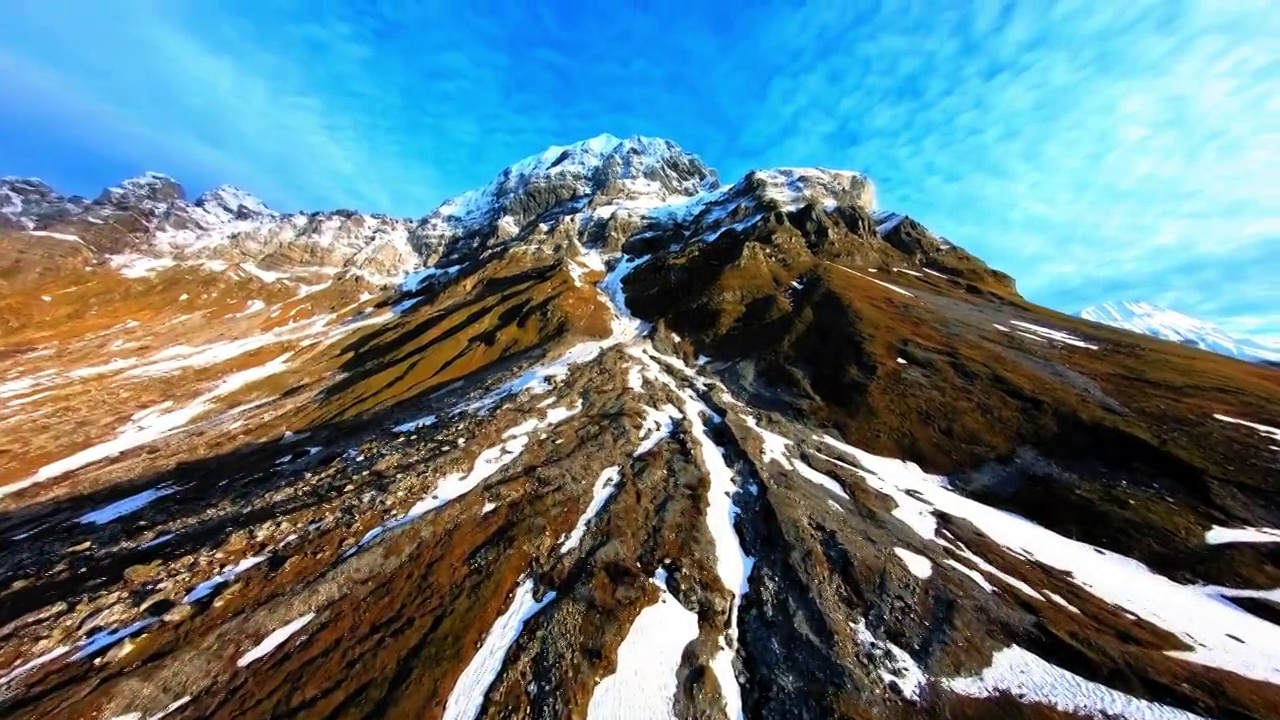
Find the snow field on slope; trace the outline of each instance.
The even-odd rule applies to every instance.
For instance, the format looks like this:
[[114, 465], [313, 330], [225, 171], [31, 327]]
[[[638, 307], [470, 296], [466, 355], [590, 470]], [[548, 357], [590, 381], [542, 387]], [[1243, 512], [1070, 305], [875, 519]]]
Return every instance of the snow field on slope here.
[[988, 697], [1009, 693], [1025, 701], [1046, 704], [1065, 712], [1135, 720], [1207, 720], [1201, 716], [1178, 709], [1137, 698], [1083, 678], [1047, 662], [1016, 645], [995, 653], [992, 664], [978, 676], [948, 679], [943, 685], [951, 691], [971, 697]]
[[[899, 505], [893, 513], [924, 539], [934, 541], [977, 562], [977, 556], [935, 536], [937, 511], [968, 521], [1011, 553], [1057, 569], [1086, 591], [1178, 636], [1192, 649], [1166, 651], [1171, 656], [1267, 682], [1280, 684], [1280, 628], [1204, 593], [1201, 589], [1172, 582], [1131, 558], [1061, 536], [1022, 517], [983, 504], [951, 491], [944, 478], [927, 474], [913, 463], [876, 456], [829, 437], [815, 437], [856, 460], [863, 469], [857, 471], [869, 486], [892, 497]], [[982, 570], [996, 570], [984, 561]]]
[[682, 606], [667, 588], [667, 578], [664, 570], [659, 569], [652, 581], [659, 587], [660, 595], [657, 602], [644, 608], [636, 618], [618, 649], [616, 670], [597, 684], [590, 699], [587, 711], [587, 720], [674, 720], [673, 700], [677, 689], [677, 676], [684, 648], [699, 636], [698, 615]]
[[116, 455], [174, 434], [200, 415], [213, 407], [213, 401], [261, 379], [285, 370], [288, 365], [286, 361], [292, 356], [290, 352], [260, 366], [243, 370], [228, 376], [211, 390], [199, 396], [186, 405], [171, 411], [166, 409], [172, 403], [164, 403], [136, 414], [131, 422], [119, 428], [115, 437], [77, 452], [67, 457], [44, 466], [28, 479], [0, 487], [1, 497]]

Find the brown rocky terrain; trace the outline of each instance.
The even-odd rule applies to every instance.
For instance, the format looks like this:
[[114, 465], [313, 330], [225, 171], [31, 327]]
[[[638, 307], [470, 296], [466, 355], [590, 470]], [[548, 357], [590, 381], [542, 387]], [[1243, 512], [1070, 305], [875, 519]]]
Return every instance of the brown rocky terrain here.
[[0, 236], [0, 705], [6, 717], [819, 718], [1272, 718], [1280, 716], [1280, 381], [1280, 371], [1089, 323], [1027, 303], [1011, 279], [907, 217], [874, 210], [874, 189], [863, 175], [816, 170], [760, 171], [726, 187], [698, 160], [667, 141], [598, 139], [529, 158], [414, 224], [405, 241], [423, 267], [394, 284], [303, 239], [246, 256], [244, 239], [213, 254], [166, 251], [155, 226], [114, 231], [40, 207]]

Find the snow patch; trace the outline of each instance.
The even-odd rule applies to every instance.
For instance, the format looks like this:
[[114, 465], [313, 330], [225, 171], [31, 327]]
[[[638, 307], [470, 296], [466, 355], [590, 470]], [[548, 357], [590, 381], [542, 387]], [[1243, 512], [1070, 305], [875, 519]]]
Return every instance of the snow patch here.
[[971, 697], [989, 697], [1009, 693], [1025, 701], [1046, 704], [1065, 712], [1137, 720], [1206, 720], [1202, 716], [1135, 697], [1088, 680], [1049, 663], [1021, 648], [1013, 646], [1000, 651], [993, 656], [991, 665], [978, 676], [946, 680], [944, 684], [952, 692]]
[[638, 457], [648, 452], [673, 431], [675, 421], [681, 417], [680, 412], [672, 404], [665, 404], [660, 410], [644, 405], [645, 417], [642, 428], [646, 433], [633, 453], [633, 457]]
[[677, 688], [677, 677], [684, 648], [699, 637], [698, 616], [682, 606], [667, 588], [666, 572], [660, 568], [653, 579], [660, 591], [658, 602], [643, 609], [632, 624], [617, 653], [617, 666], [615, 672], [601, 680], [593, 691], [587, 710], [587, 720], [615, 720], [619, 718], [674, 719], [674, 698]]
[[932, 564], [930, 560], [922, 555], [913, 552], [900, 547], [895, 547], [894, 552], [912, 574], [921, 579], [926, 579], [930, 577], [932, 573]]
[[927, 681], [925, 673], [907, 652], [889, 641], [876, 638], [867, 627], [864, 618], [855, 623], [849, 623], [859, 644], [870, 657], [874, 666], [887, 686], [894, 688], [907, 700], [918, 701]]

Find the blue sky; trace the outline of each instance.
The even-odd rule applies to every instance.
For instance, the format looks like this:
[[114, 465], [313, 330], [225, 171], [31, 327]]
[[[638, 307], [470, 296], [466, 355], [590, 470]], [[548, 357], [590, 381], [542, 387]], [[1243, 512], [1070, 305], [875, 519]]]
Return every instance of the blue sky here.
[[168, 172], [196, 192], [226, 181], [251, 190], [279, 209], [351, 207], [408, 216], [423, 216], [445, 197], [485, 182], [504, 166], [535, 151], [602, 133], [666, 136], [701, 156], [729, 182], [755, 166], [816, 165], [864, 170], [876, 181], [883, 207], [904, 211], [1015, 276], [1027, 297], [1066, 311], [1109, 298], [1149, 300], [1241, 330], [1280, 339], [1280, 16], [1271, 0], [1063, 1], [724, 3], [679, 2], [487, 4], [483, 10], [415, 0], [303, 1], [8, 0], [0, 30], [0, 174], [39, 175], [66, 192], [85, 194], [149, 168]]

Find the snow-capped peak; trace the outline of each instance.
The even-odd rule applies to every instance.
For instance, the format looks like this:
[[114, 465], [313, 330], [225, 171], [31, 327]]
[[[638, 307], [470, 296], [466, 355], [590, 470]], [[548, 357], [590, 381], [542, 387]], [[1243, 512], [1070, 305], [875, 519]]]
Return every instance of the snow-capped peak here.
[[248, 216], [273, 216], [277, 214], [268, 208], [262, 200], [245, 191], [230, 185], [222, 185], [201, 195], [196, 201], [195, 205], [225, 222]]
[[73, 214], [85, 201], [81, 198], [66, 198], [40, 179], [8, 176], [0, 180], [0, 225], [9, 225], [30, 229], [35, 227], [38, 220], [62, 215]]
[[162, 173], [149, 171], [141, 175], [126, 179], [118, 185], [106, 189], [98, 199], [98, 203], [115, 205], [164, 204], [185, 199], [185, 192], [181, 185], [171, 177]]
[[510, 166], [505, 173], [515, 177], [551, 174], [588, 173], [596, 169], [610, 156], [630, 158], [624, 172], [636, 173], [656, 167], [670, 157], [688, 155], [675, 142], [666, 139], [637, 136], [622, 139], [608, 133], [564, 146], [552, 146], [538, 154], [530, 156]]
[[1216, 325], [1172, 310], [1141, 301], [1122, 301], [1098, 304], [1082, 310], [1078, 315], [1084, 319], [1191, 346], [1248, 361], [1258, 362], [1263, 361], [1280, 362], [1280, 349], [1252, 339], [1235, 337]]
[[868, 210], [875, 209], [875, 187], [865, 174], [853, 171], [816, 168], [783, 167], [767, 170], [757, 170], [751, 175], [763, 184], [766, 196], [777, 200], [786, 206], [796, 206], [811, 202], [820, 202], [828, 206], [850, 203], [856, 204]]
[[603, 134], [565, 146], [553, 146], [521, 160], [506, 168], [486, 186], [463, 193], [446, 201], [429, 216], [428, 224], [439, 225], [433, 230], [444, 231], [446, 224], [463, 231], [502, 217], [511, 217], [519, 223], [528, 220], [556, 204], [596, 195], [665, 200], [691, 196], [719, 186], [715, 173], [704, 165], [701, 160], [670, 140], [639, 136], [624, 138]]

